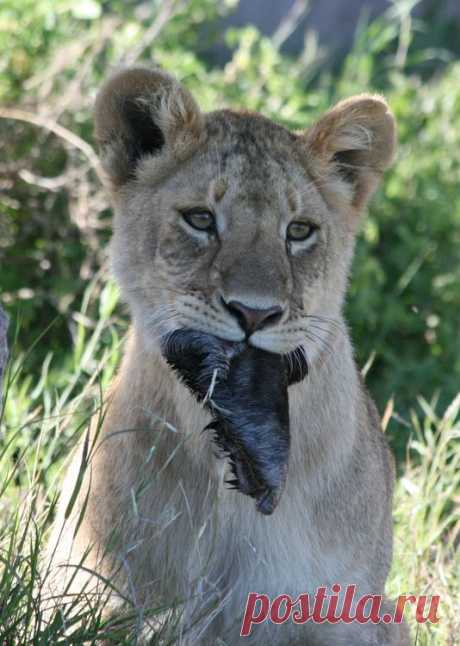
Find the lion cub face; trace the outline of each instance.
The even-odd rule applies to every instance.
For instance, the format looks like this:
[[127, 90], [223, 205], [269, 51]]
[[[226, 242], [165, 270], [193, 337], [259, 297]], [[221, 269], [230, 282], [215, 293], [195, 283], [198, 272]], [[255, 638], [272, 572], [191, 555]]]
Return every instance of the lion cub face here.
[[152, 342], [176, 328], [192, 328], [232, 341], [245, 340], [259, 348], [282, 354], [304, 345], [310, 362], [326, 342], [334, 319], [340, 312], [359, 214], [376, 187], [382, 173], [392, 159], [394, 147], [394, 121], [382, 97], [361, 96], [340, 103], [308, 131], [295, 134], [259, 115], [224, 110], [203, 114], [187, 90], [166, 73], [138, 68], [120, 72], [101, 89], [96, 106], [96, 135], [101, 147], [101, 158], [110, 180], [116, 215], [112, 248], [113, 268], [138, 329]]

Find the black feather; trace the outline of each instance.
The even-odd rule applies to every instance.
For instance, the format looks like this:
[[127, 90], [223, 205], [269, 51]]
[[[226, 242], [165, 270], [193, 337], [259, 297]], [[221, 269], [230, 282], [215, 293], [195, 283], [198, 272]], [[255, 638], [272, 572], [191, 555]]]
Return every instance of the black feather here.
[[178, 373], [199, 401], [204, 401], [214, 418], [204, 429], [213, 432], [213, 439], [221, 454], [228, 458], [233, 478], [228, 483], [243, 493], [256, 499], [256, 509], [265, 514], [271, 514], [277, 506], [285, 485], [288, 469], [290, 439], [289, 422], [288, 386], [303, 379], [307, 373], [306, 355], [298, 349], [290, 356], [277, 355], [240, 343], [236, 344], [220, 340], [213, 336], [190, 330], [179, 330], [170, 334], [163, 347], [163, 353], [168, 362]]

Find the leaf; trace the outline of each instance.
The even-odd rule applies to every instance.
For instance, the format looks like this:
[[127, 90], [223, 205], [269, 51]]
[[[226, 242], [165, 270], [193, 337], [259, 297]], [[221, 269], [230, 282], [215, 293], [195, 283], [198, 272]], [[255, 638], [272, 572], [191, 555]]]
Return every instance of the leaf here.
[[81, 0], [74, 4], [71, 9], [72, 14], [78, 19], [85, 20], [93, 20], [99, 18], [101, 15], [101, 7], [99, 3], [94, 0]]

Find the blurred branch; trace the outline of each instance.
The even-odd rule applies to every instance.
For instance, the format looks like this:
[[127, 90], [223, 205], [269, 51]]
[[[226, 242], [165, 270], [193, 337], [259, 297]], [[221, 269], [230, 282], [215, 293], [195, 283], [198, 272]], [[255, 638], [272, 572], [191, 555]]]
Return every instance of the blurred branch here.
[[21, 168], [17, 174], [24, 182], [36, 186], [45, 190], [54, 192], [66, 187], [77, 180], [81, 180], [82, 176], [88, 171], [88, 165], [84, 167], [67, 171], [56, 177], [45, 177], [38, 175], [27, 169]]
[[[94, 59], [122, 22], [119, 17], [108, 16], [100, 21], [97, 31], [90, 30], [73, 41], [60, 47], [53, 59], [49, 61], [45, 68], [25, 81], [24, 88], [28, 91], [37, 89], [40, 101], [44, 102], [48, 101], [56, 79], [67, 69], [75, 69], [75, 61], [80, 61], [88, 49], [87, 59], [94, 63]], [[86, 72], [87, 64], [78, 65], [77, 80], [69, 83], [71, 89], [75, 83], [79, 83], [80, 79]]]
[[75, 76], [69, 83], [64, 93], [59, 99], [53, 111], [54, 120], [57, 121], [65, 110], [69, 107], [78, 103], [81, 107], [85, 101], [85, 94], [82, 90], [83, 82], [90, 72], [93, 66], [95, 61], [113, 35], [114, 31], [121, 26], [122, 22], [120, 18], [116, 18], [109, 16], [101, 22], [100, 27], [89, 50], [82, 61]]
[[98, 158], [93, 148], [85, 141], [80, 137], [66, 128], [46, 117], [15, 108], [0, 108], [0, 118], [16, 120], [26, 122], [51, 132], [84, 154], [101, 182], [104, 182], [104, 175]]
[[190, 0], [165, 0], [162, 4], [160, 10], [151, 26], [146, 30], [137, 47], [133, 49], [119, 62], [124, 65], [132, 65], [140, 58], [142, 54], [155, 40], [159, 35], [167, 23], [178, 11], [187, 6]]
[[286, 15], [280, 23], [271, 38], [274, 46], [279, 49], [297, 28], [300, 22], [310, 9], [310, 0], [295, 0], [295, 1]]
[[92, 35], [88, 34], [86, 37], [82, 37], [59, 49], [59, 54], [52, 61], [47, 64], [45, 68], [24, 82], [24, 89], [30, 91], [38, 88], [41, 99], [47, 96], [51, 90], [52, 84], [55, 78], [65, 69], [69, 66], [75, 64], [75, 61], [79, 60], [92, 41]]
[[401, 18], [398, 44], [398, 48], [395, 57], [396, 66], [402, 69], [406, 64], [408, 52], [412, 37], [412, 19], [410, 13], [409, 13]]

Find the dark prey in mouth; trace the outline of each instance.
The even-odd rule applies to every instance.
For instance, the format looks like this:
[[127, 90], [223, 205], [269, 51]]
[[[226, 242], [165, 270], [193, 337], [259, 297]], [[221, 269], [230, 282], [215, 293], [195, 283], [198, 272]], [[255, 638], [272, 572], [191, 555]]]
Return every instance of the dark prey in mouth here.
[[290, 440], [288, 386], [303, 379], [307, 373], [307, 364], [305, 354], [301, 348], [287, 355], [274, 354], [242, 343], [233, 343], [193, 330], [183, 329], [172, 332], [167, 338], [162, 347], [164, 357], [179, 375], [197, 399], [205, 404], [212, 414], [212, 420], [205, 430], [211, 431], [220, 454], [228, 458], [233, 476], [227, 483], [244, 494], [255, 498], [257, 510], [266, 515], [272, 514], [279, 501], [285, 486], [288, 470]]

